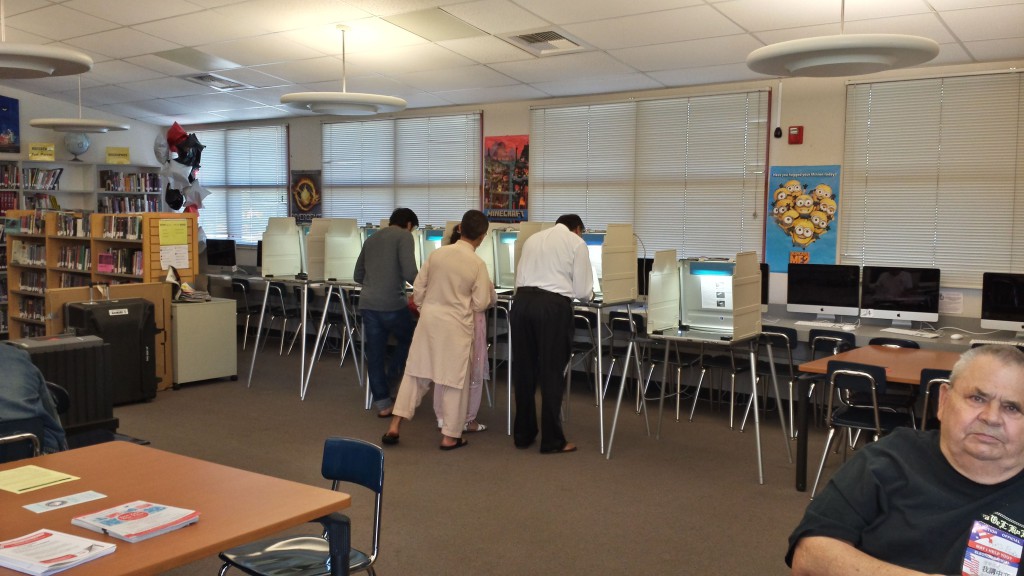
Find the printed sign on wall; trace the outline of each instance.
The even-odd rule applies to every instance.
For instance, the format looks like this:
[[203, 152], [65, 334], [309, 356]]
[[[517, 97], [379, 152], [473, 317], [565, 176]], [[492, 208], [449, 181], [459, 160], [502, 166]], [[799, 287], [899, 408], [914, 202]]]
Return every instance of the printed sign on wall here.
[[790, 263], [809, 263], [834, 264], [836, 260], [840, 174], [840, 165], [820, 166], [775, 166], [770, 169], [768, 207], [766, 214], [766, 259], [772, 273], [786, 273]]

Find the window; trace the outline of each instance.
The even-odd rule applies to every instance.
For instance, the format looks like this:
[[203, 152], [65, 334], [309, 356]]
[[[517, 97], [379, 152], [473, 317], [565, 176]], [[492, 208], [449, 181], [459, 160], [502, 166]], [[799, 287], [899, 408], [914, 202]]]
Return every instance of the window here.
[[467, 209], [480, 209], [481, 163], [482, 140], [480, 113], [473, 114], [323, 124], [324, 217], [353, 217], [360, 223], [377, 223], [389, 217], [395, 207], [408, 207], [415, 211], [422, 225], [443, 225], [450, 220], [458, 220]]
[[846, 142], [840, 216], [841, 232], [840, 257], [843, 263], [937, 267], [942, 269], [942, 286], [980, 288], [982, 272], [1024, 272], [1024, 81], [1021, 73], [1008, 73], [849, 85], [847, 92]]
[[590, 229], [602, 229], [610, 223], [631, 223], [649, 257], [657, 250], [675, 249], [680, 256], [730, 257], [741, 251], [762, 252], [764, 192], [766, 178], [768, 91], [753, 92], [592, 105], [533, 109], [531, 115], [531, 220], [554, 221], [563, 213], [578, 213]]
[[269, 217], [287, 216], [288, 182], [288, 131], [286, 125], [250, 128], [202, 131], [196, 133], [198, 139], [205, 147], [201, 155], [200, 183], [211, 192], [203, 201], [199, 222], [207, 236], [213, 238], [229, 238], [254, 243], [261, 238]]

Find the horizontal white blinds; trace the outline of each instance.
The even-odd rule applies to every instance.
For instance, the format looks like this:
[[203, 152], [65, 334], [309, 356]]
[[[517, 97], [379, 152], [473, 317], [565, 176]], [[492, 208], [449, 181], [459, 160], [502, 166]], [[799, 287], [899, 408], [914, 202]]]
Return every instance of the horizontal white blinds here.
[[360, 223], [376, 223], [388, 217], [396, 207], [408, 207], [416, 212], [421, 224], [443, 225], [449, 220], [458, 220], [467, 209], [480, 209], [481, 161], [482, 142], [480, 113], [473, 114], [323, 124], [324, 216], [356, 218]]
[[978, 288], [984, 271], [1024, 271], [1024, 115], [1022, 111], [1022, 74], [1015, 73], [850, 85], [848, 89], [845, 154], [841, 206], [841, 261], [849, 264], [887, 264], [941, 268], [943, 286]]
[[203, 207], [200, 211], [199, 223], [208, 237], [231, 238], [247, 242], [254, 242], [260, 239], [270, 217], [287, 216], [288, 164], [288, 133], [286, 125], [237, 129], [201, 131], [196, 133], [198, 139], [205, 147], [202, 152], [199, 182], [211, 192], [203, 201]]
[[578, 212], [589, 228], [600, 229], [611, 223], [632, 223], [648, 256], [658, 249], [675, 249], [680, 257], [697, 256], [727, 257], [744, 250], [762, 251], [768, 92], [753, 92], [595, 105], [536, 109], [532, 111], [530, 220], [554, 221], [561, 213]]

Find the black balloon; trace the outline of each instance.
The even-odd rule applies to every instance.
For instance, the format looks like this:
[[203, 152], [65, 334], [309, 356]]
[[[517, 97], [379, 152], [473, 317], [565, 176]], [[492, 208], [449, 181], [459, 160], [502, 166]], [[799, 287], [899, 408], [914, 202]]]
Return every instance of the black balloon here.
[[166, 188], [165, 197], [165, 202], [171, 209], [176, 211], [181, 209], [184, 203], [184, 196], [180, 190], [171, 188], [169, 183]]
[[201, 153], [205, 146], [200, 143], [196, 135], [193, 133], [188, 135], [186, 139], [180, 143], [176, 144], [177, 154], [175, 161], [181, 164], [198, 168], [200, 165]]

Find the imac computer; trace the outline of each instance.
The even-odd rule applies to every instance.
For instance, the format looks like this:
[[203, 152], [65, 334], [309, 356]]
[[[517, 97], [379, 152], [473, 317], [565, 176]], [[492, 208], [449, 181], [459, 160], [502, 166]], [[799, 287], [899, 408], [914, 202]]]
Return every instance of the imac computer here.
[[276, 278], [295, 277], [305, 273], [306, 269], [305, 261], [304, 233], [292, 217], [273, 217], [268, 219], [268, 223], [262, 237], [262, 276]]
[[262, 246], [263, 248], [262, 240], [258, 240], [256, 248], [256, 266], [259, 270], [262, 266]]
[[647, 297], [649, 292], [650, 276], [654, 262], [654, 258], [649, 258], [637, 257], [637, 277], [638, 281], [637, 286], [639, 296]]
[[850, 265], [804, 264], [790, 264], [788, 268], [787, 289], [787, 312], [817, 313], [818, 319], [825, 321], [836, 321], [835, 316], [857, 316], [859, 312], [859, 282], [860, 270], [858, 266]]
[[1017, 339], [1024, 340], [1024, 274], [1018, 273], [999, 273], [985, 272], [983, 276], [982, 293], [981, 297], [982, 303], [980, 327], [985, 329], [1008, 330], [1015, 331]]
[[236, 244], [235, 240], [227, 239], [207, 239], [206, 244], [206, 258], [208, 266], [231, 267], [236, 266]]
[[862, 273], [861, 288], [861, 318], [891, 319], [894, 326], [910, 327], [911, 321], [934, 322], [938, 321], [940, 270], [936, 268], [918, 268], [864, 265]]
[[361, 248], [361, 239], [356, 219], [344, 218], [331, 218], [324, 240], [324, 279], [334, 282], [349, 283], [354, 283], [354, 270]]
[[770, 269], [768, 264], [764, 262], [759, 263], [760, 273], [760, 279], [761, 309], [762, 313], [768, 312], [770, 275]]

